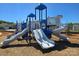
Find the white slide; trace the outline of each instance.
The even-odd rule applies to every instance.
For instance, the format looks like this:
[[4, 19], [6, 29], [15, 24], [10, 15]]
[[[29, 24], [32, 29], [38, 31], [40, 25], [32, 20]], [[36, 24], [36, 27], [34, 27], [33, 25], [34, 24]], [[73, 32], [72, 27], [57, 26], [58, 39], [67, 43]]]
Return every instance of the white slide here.
[[60, 26], [60, 27], [52, 31], [54, 35], [60, 38], [60, 40], [64, 41], [69, 40], [69, 38], [61, 34], [61, 31], [68, 28], [66, 27], [68, 26]]
[[55, 42], [47, 38], [43, 31], [40, 29], [35, 29], [37, 30], [33, 30], [33, 34], [34, 34], [36, 40], [43, 50], [44, 49], [53, 48], [55, 46]]
[[27, 32], [28, 28], [25, 28], [23, 31], [16, 34], [8, 38], [4, 39], [4, 41], [0, 43], [0, 47], [5, 46], [6, 46], [11, 42], [12, 42], [17, 39], [17, 37], [21, 36]]

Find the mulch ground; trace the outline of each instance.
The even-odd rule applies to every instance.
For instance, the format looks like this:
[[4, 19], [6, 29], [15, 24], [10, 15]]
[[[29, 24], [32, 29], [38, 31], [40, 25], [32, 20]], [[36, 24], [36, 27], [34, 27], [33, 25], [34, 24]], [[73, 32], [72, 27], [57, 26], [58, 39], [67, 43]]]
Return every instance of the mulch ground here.
[[[76, 34], [68, 35], [62, 34], [70, 38], [70, 40], [65, 42], [63, 42], [59, 41], [59, 38], [55, 36], [52, 35], [51, 41], [52, 40], [54, 40], [56, 42], [56, 46], [53, 48], [52, 48], [45, 50], [41, 49], [41, 48], [38, 44], [37, 42], [32, 40], [32, 43], [30, 45], [28, 44], [27, 43], [25, 40], [20, 41], [16, 40], [10, 44], [7, 48], [0, 48], [0, 55], [3, 56], [1, 55], [8, 56], [78, 56], [79, 54], [79, 34]], [[4, 40], [3, 39], [7, 36], [12, 34], [12, 32], [5, 32], [4, 31], [0, 32], [1, 33], [2, 33], [0, 36], [0, 42]]]

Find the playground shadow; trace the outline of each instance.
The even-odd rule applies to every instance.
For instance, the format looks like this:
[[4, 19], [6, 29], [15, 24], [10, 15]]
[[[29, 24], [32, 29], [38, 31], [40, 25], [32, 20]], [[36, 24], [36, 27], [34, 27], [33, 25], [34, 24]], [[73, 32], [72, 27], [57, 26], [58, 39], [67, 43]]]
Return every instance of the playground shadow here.
[[29, 45], [27, 44], [17, 44], [13, 45], [7, 45], [5, 48], [4, 46], [0, 48], [4, 49], [9, 48], [21, 47], [25, 47], [25, 46], [29, 47]]
[[70, 47], [78, 48], [79, 46], [79, 44], [76, 43], [72, 43], [68, 41], [63, 41], [65, 42], [62, 42], [65, 46]]
[[47, 49], [43, 49], [36, 43], [35, 43], [30, 46], [32, 46], [38, 50], [39, 50], [43, 53], [49, 53], [49, 52], [57, 50], [60, 51], [64, 49], [65, 49], [67, 48], [63, 45], [62, 44], [62, 43], [57, 44], [59, 43], [57, 43], [55, 47]]
[[52, 51], [57, 51], [55, 50], [60, 51], [61, 51], [69, 47], [78, 48], [79, 46], [79, 44], [68, 42], [70, 41], [55, 41], [56, 44], [55, 47], [47, 49], [43, 49], [36, 43], [32, 44], [31, 46], [32, 46], [37, 49], [41, 51], [43, 53], [48, 53]]
[[25, 44], [19, 44], [13, 45], [9, 45], [3, 48], [8, 48], [21, 47], [33, 47], [38, 50], [40, 50], [44, 55], [44, 53], [48, 53], [52, 51], [57, 51], [55, 50], [60, 51], [61, 51], [67, 48], [68, 47], [72, 47], [76, 48], [79, 47], [79, 44], [73, 43], [68, 42], [70, 41], [63, 41], [65, 42], [61, 41], [55, 41], [56, 44], [55, 47], [47, 49], [42, 49], [38, 44], [38, 43]]

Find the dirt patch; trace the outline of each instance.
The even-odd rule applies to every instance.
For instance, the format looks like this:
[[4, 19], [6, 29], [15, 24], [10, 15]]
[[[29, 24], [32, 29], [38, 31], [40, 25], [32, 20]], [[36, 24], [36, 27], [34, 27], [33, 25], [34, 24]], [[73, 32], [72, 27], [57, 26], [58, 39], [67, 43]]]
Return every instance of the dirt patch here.
[[[32, 41], [32, 42], [29, 46], [25, 40], [19, 41], [16, 40], [10, 44], [7, 48], [0, 48], [0, 55], [2, 55], [9, 56], [7, 55], [14, 56], [78, 56], [79, 54], [79, 34], [74, 34], [72, 35], [68, 36], [70, 35], [65, 35], [67, 36], [71, 39], [70, 40], [66, 42], [63, 42], [59, 41], [59, 38], [55, 36], [52, 36], [52, 38], [50, 38], [56, 42], [56, 46], [53, 48], [52, 48], [45, 50], [41, 49], [41, 48], [37, 43], [36, 41]], [[1, 33], [3, 34], [1, 35], [0, 36], [0, 42], [4, 40], [3, 39], [7, 36], [12, 34], [12, 32], [0, 32]]]

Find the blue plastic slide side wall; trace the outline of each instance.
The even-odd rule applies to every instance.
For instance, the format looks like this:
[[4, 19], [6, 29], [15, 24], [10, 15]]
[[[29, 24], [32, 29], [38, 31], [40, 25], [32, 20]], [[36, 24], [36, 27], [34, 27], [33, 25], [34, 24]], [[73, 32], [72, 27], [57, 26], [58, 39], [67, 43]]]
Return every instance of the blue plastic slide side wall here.
[[[23, 31], [26, 27], [26, 23], [21, 23], [21, 28]], [[28, 35], [27, 31], [22, 37], [22, 38], [26, 40]]]
[[26, 40], [28, 36], [28, 32], [27, 32], [21, 37]]
[[26, 28], [26, 23], [22, 23], [21, 25], [22, 25], [21, 29], [22, 27], [22, 30]]
[[49, 37], [51, 36], [52, 32], [51, 30], [47, 29], [42, 29], [46, 36]]

